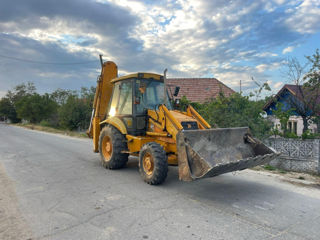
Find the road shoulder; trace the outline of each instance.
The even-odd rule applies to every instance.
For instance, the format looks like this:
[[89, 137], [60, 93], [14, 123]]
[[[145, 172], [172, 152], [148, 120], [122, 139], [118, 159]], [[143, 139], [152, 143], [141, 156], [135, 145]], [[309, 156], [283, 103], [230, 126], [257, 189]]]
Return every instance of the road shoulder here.
[[14, 183], [10, 180], [5, 171], [4, 167], [0, 164], [0, 239], [5, 239], [18, 240], [22, 239], [27, 240], [32, 240], [32, 234], [30, 229], [24, 218], [19, 210], [17, 198], [16, 196]]

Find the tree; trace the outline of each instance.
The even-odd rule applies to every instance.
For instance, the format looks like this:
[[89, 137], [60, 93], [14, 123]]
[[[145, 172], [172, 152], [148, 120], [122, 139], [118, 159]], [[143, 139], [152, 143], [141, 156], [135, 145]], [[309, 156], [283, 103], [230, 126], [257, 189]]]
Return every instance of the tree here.
[[287, 126], [289, 119], [292, 114], [293, 109], [284, 110], [284, 105], [282, 103], [278, 102], [276, 105], [276, 108], [273, 110], [272, 111], [275, 116], [279, 119], [281, 127], [282, 132], [283, 130], [283, 135], [286, 136], [287, 134]]
[[311, 63], [311, 67], [307, 73], [305, 70], [307, 65], [303, 66], [296, 58], [289, 58], [287, 63], [286, 70], [286, 74], [288, 79], [295, 84], [297, 89], [296, 96], [291, 96], [289, 99], [291, 105], [295, 110], [298, 115], [302, 117], [303, 121], [303, 132], [307, 132], [309, 124], [309, 120], [315, 120], [319, 119], [320, 106], [319, 102], [320, 88], [320, 56], [318, 48], [315, 54], [306, 57], [310, 66]]
[[92, 110], [92, 106], [95, 94], [95, 88], [93, 87], [90, 88], [82, 87], [79, 92], [75, 91], [68, 90], [58, 89], [51, 94], [52, 99], [56, 101], [59, 106], [58, 113], [58, 121], [60, 126], [71, 130], [78, 129], [83, 129], [87, 128], [90, 122], [91, 114]]
[[63, 127], [71, 130], [78, 129], [83, 129], [87, 128], [90, 122], [93, 101], [95, 94], [95, 87], [88, 88], [82, 87], [80, 91], [70, 90], [58, 89], [50, 94], [46, 93], [42, 96], [36, 92], [36, 88], [32, 82], [27, 82], [16, 86], [6, 94], [6, 96], [0, 100], [0, 115], [11, 120], [13, 122], [18, 122], [22, 119], [26, 120], [32, 123], [40, 123], [41, 121], [45, 121], [43, 124], [56, 127]]
[[19, 100], [24, 97], [27, 96], [34, 94], [36, 92], [36, 88], [32, 82], [27, 82], [29, 83], [23, 83], [18, 85], [13, 88], [13, 90], [9, 90], [4, 98], [1, 99], [1, 103], [2, 115], [3, 115], [12, 121], [13, 123], [20, 122], [21, 120], [18, 116], [16, 109], [16, 105]]
[[79, 129], [85, 129], [89, 123], [88, 119], [88, 109], [86, 104], [84, 100], [80, 99], [76, 96], [69, 96], [65, 104], [62, 105], [59, 109], [59, 123], [62, 127], [67, 128], [71, 130]]
[[19, 117], [18, 119], [17, 114], [15, 108], [13, 104], [8, 97], [5, 97], [0, 100], [0, 116], [2, 116], [14, 123], [19, 122]]
[[9, 90], [7, 94], [6, 95], [10, 100], [13, 104], [14, 104], [20, 100], [23, 97], [35, 94], [36, 92], [36, 88], [34, 84], [35, 83], [29, 82], [25, 83], [23, 83], [18, 85], [13, 88], [13, 90]]
[[270, 129], [270, 125], [268, 121], [263, 117], [263, 112], [262, 107], [264, 104], [264, 100], [254, 101], [250, 100], [249, 96], [241, 96], [238, 92], [228, 97], [221, 95], [216, 99], [207, 104], [204, 109], [200, 110], [201, 114], [208, 119], [211, 125], [215, 124], [220, 127], [240, 127], [249, 126], [254, 135], [258, 137], [263, 137]]
[[69, 90], [65, 90], [65, 89], [58, 88], [58, 89], [51, 93], [50, 95], [53, 100], [60, 106], [66, 103], [68, 97], [73, 95], [73, 96], [77, 95], [77, 92]]
[[55, 102], [50, 98], [49, 94], [45, 94], [42, 96], [36, 93], [33, 93], [35, 94], [25, 96], [20, 98], [20, 99], [16, 104], [16, 110], [19, 118], [27, 120], [32, 123], [38, 123], [43, 120], [48, 120], [57, 110], [57, 106]]
[[95, 96], [96, 88], [94, 87], [88, 88], [82, 87], [80, 92], [80, 96], [82, 100], [83, 99], [85, 107], [85, 117], [83, 125], [84, 125], [84, 128], [88, 128], [89, 127], [92, 111], [94, 98]]
[[260, 100], [260, 96], [261, 94], [264, 90], [268, 91], [271, 91], [271, 89], [267, 81], [266, 81], [262, 83], [254, 79], [254, 77], [251, 77], [252, 81], [260, 88], [255, 89], [252, 94], [251, 92], [249, 95], [252, 97], [254, 97], [254, 95], [257, 102], [259, 98]]
[[[271, 128], [271, 124], [264, 118], [264, 112], [262, 108], [265, 103], [265, 100], [258, 100], [256, 101], [250, 100], [250, 96], [242, 96], [241, 94], [237, 93], [232, 94], [230, 97], [225, 97], [221, 91], [217, 98], [203, 104], [197, 103], [190, 103], [184, 96], [181, 100], [180, 107], [183, 111], [185, 109], [187, 104], [191, 104], [210, 125], [214, 127], [240, 127], [249, 126], [254, 136], [261, 138], [265, 136], [269, 133]], [[258, 90], [259, 94], [262, 92]], [[260, 87], [264, 87], [263, 85]]]
[[308, 97], [310, 102], [309, 104], [310, 109], [312, 112], [313, 119], [317, 124], [318, 131], [320, 134], [320, 58], [319, 49], [317, 49], [315, 54], [311, 56], [306, 56], [310, 64], [311, 62], [311, 67], [307, 74], [303, 77], [306, 82], [304, 86], [310, 94]]
[[[188, 105], [192, 104], [192, 102], [188, 100], [186, 96], [182, 96], [182, 97], [179, 102], [178, 108], [182, 111], [186, 111], [186, 110], [188, 106]], [[174, 102], [171, 103], [174, 104]]]

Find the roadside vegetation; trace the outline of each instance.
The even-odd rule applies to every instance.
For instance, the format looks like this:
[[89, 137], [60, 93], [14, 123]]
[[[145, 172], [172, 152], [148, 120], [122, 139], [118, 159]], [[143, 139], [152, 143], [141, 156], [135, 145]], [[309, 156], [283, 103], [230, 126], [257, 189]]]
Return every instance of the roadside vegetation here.
[[[256, 96], [253, 93], [248, 96], [244, 96], [239, 93], [234, 93], [229, 97], [225, 97], [221, 92], [217, 98], [203, 104], [190, 102], [187, 98], [183, 97], [180, 104], [180, 109], [184, 110], [189, 103], [208, 121], [211, 126], [224, 128], [231, 127], [243, 127], [248, 126], [255, 137], [261, 138], [269, 137], [272, 124], [265, 118], [265, 114], [262, 108], [265, 103], [266, 103], [266, 99], [258, 100], [253, 100], [250, 97]], [[260, 87], [259, 92], [264, 91], [270, 91], [268, 84], [264, 84]]]
[[51, 93], [47, 93], [41, 94], [37, 93], [35, 85], [31, 82], [27, 82], [16, 86], [5, 95], [0, 101], [0, 117], [10, 120], [11, 123], [18, 123], [23, 126], [40, 130], [45, 130], [51, 132], [61, 131], [70, 135], [72, 131], [82, 132], [87, 129], [90, 121], [93, 100], [95, 92], [95, 88], [83, 88], [79, 91], [75, 91], [59, 89]]
[[84, 132], [72, 131], [65, 129], [60, 129], [52, 127], [44, 126], [40, 125], [40, 124], [22, 123], [15, 123], [14, 125], [21, 127], [27, 128], [33, 130], [44, 131], [44, 132], [60, 134], [73, 137], [87, 138], [87, 134]]
[[[93, 102], [95, 91], [95, 87], [87, 88], [83, 88], [79, 91], [75, 91], [59, 89], [51, 93], [38, 94], [34, 84], [30, 82], [18, 85], [8, 92], [0, 101], [0, 115], [14, 123], [33, 129], [44, 130], [51, 132], [56, 131], [63, 131], [61, 132], [71, 131], [84, 132], [89, 126]], [[264, 117], [264, 113], [262, 108], [266, 100], [249, 100], [254, 94], [248, 96], [244, 96], [240, 93], [236, 93], [229, 97], [226, 97], [221, 93], [219, 97], [203, 104], [190, 102], [186, 97], [182, 98], [179, 108], [185, 109], [188, 104], [193, 105], [199, 112], [212, 126], [227, 127], [234, 127], [249, 126], [254, 135], [260, 138], [269, 136], [271, 125]], [[265, 84], [260, 88], [259, 93], [264, 90], [270, 90], [269, 85]]]
[[315, 187], [319, 188], [320, 186], [320, 176], [316, 174], [299, 172], [292, 171], [288, 171], [274, 167], [268, 164], [263, 166], [258, 166], [251, 168], [253, 170], [263, 172], [261, 173], [270, 175], [269, 174], [273, 176], [276, 176], [285, 181], [295, 184], [302, 185], [302, 186]]
[[[28, 82], [16, 86], [0, 99], [0, 118], [8, 120], [12, 123], [29, 123], [34, 128], [39, 125], [44, 129], [56, 129], [62, 131], [72, 131], [83, 132], [89, 127], [95, 91], [95, 87], [87, 88], [83, 87], [78, 91], [58, 89], [51, 93], [38, 93], [36, 87], [32, 82]], [[198, 103], [190, 102], [186, 97], [182, 97], [179, 107], [180, 110], [185, 110], [187, 105], [190, 104], [214, 127], [239, 127], [248, 126], [255, 137], [262, 139], [272, 135], [293, 138], [298, 138], [292, 133], [288, 133], [286, 128], [289, 118], [298, 109], [291, 109], [287, 111], [281, 110], [280, 104], [274, 113], [281, 123], [281, 129], [275, 129], [265, 116], [265, 112], [262, 109], [266, 102], [274, 96], [261, 98], [261, 94], [266, 96], [271, 89], [267, 83], [259, 83], [253, 79], [260, 86], [251, 93], [245, 96], [241, 93], [235, 93], [229, 97], [224, 96], [222, 91], [218, 97], [202, 104]], [[316, 93], [316, 97], [320, 95], [320, 55], [318, 49], [314, 55], [305, 57], [309, 60], [309, 71], [304, 71], [306, 67], [302, 68], [296, 59], [288, 61], [287, 69], [288, 67], [287, 77], [295, 83], [301, 84]], [[320, 126], [320, 106], [317, 102], [317, 98], [312, 95], [311, 97], [305, 96], [306, 106], [312, 106], [312, 111], [306, 112], [310, 115], [304, 117], [308, 120], [311, 119]], [[311, 133], [306, 129], [301, 138], [312, 138], [319, 137], [319, 135]]]

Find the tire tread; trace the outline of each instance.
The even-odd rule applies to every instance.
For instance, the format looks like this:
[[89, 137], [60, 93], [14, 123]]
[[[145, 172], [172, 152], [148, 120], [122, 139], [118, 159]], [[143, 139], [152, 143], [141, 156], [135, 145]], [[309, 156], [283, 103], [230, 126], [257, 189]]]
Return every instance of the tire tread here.
[[[153, 142], [149, 142], [144, 145], [143, 146], [140, 151], [139, 158], [139, 170], [141, 175], [145, 182], [151, 185], [156, 185], [160, 184], [164, 182], [167, 176], [168, 168], [166, 153], [161, 145], [157, 143]], [[154, 171], [152, 175], [150, 176], [146, 175], [143, 169], [142, 161], [143, 157], [143, 154], [147, 151], [152, 154], [154, 161]]]
[[[99, 141], [99, 150], [101, 158], [101, 162], [104, 167], [110, 169], [118, 169], [123, 168], [126, 164], [127, 163], [129, 154], [121, 152], [127, 150], [127, 146], [124, 135], [117, 129], [115, 127], [108, 125], [103, 128], [100, 134]], [[104, 157], [101, 148], [103, 137], [108, 134], [111, 139], [112, 143], [112, 156], [110, 160], [108, 162], [104, 161]]]

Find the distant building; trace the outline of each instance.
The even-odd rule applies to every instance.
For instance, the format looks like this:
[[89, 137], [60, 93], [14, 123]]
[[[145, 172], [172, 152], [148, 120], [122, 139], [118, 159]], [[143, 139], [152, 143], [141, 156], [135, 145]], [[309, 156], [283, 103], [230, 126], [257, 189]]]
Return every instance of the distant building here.
[[[268, 117], [273, 123], [276, 128], [280, 129], [280, 121], [273, 114], [272, 110], [275, 110], [278, 102], [283, 104], [282, 111], [286, 111], [290, 109], [294, 109], [294, 106], [292, 104], [292, 99], [297, 101], [301, 104], [303, 104], [301, 93], [302, 87], [298, 85], [291, 85], [287, 84], [276, 94], [275, 98], [271, 99], [263, 108], [263, 109], [267, 114]], [[287, 127], [288, 131], [294, 133], [300, 137], [303, 132], [303, 122], [302, 117], [298, 115], [294, 110], [292, 115], [289, 119]], [[309, 124], [309, 130], [314, 133], [317, 132], [317, 125], [310, 121]], [[316, 101], [316, 104], [320, 104], [320, 94]], [[303, 94], [307, 96], [308, 93], [304, 90]], [[309, 114], [311, 114], [311, 110], [310, 112]]]
[[179, 86], [180, 90], [177, 98], [179, 99], [185, 96], [192, 102], [196, 102], [203, 103], [217, 97], [221, 91], [227, 97], [236, 92], [224, 84], [220, 81], [214, 78], [167, 78], [167, 84], [170, 90], [174, 93], [175, 86]]

